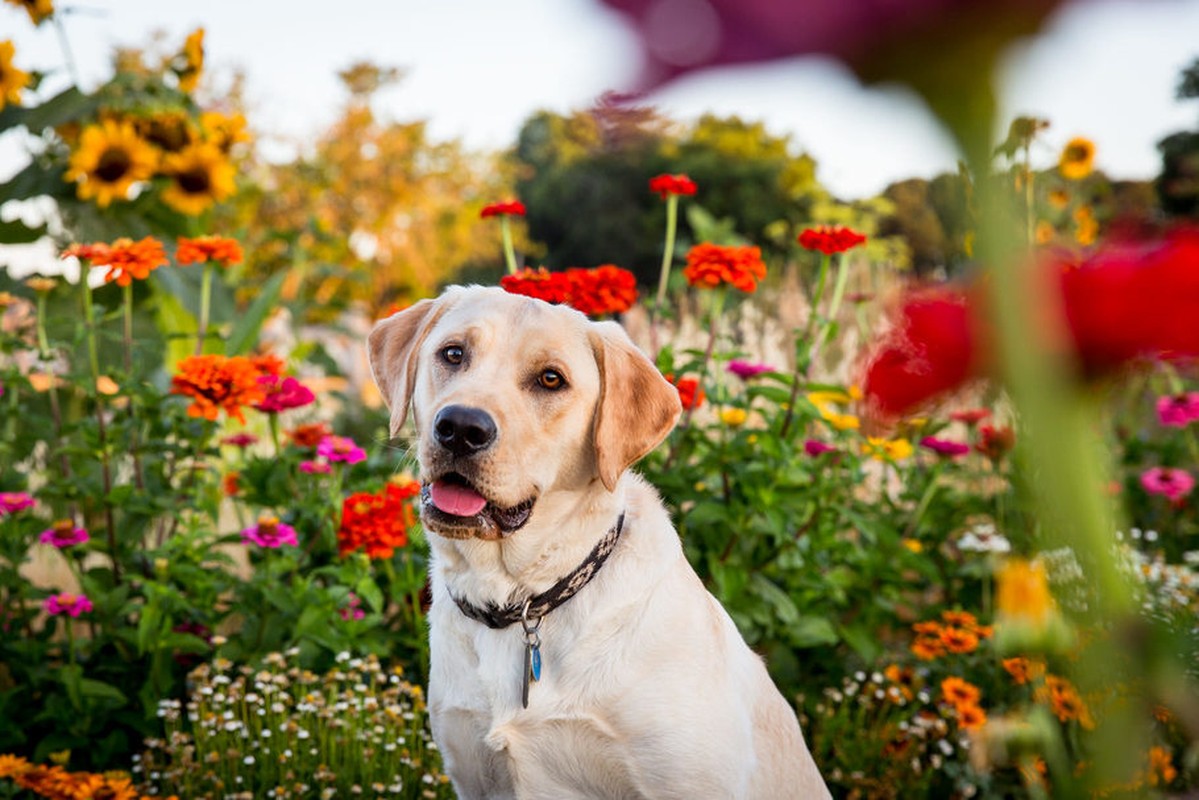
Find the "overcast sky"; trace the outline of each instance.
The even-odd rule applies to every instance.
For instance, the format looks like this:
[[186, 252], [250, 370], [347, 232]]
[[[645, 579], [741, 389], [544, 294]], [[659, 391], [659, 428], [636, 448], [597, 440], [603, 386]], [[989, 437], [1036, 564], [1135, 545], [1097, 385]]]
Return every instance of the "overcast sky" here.
[[[113, 46], [145, 44], [156, 29], [178, 44], [195, 26], [205, 26], [208, 63], [217, 79], [239, 66], [247, 72], [252, 128], [303, 142], [335, 118], [343, 95], [335, 72], [362, 58], [407, 69], [405, 81], [380, 95], [382, 113], [401, 120], [428, 119], [435, 137], [459, 137], [475, 148], [503, 148], [512, 143], [522, 120], [539, 107], [563, 112], [587, 106], [604, 90], [629, 88], [639, 68], [639, 50], [623, 19], [588, 0], [344, 0], [337, 3], [218, 0], [187, 4], [147, 0], [84, 0], [64, 4], [66, 32], [86, 88], [107, 78]], [[1014, 53], [1004, 73], [1003, 100], [1006, 113], [1034, 113], [1053, 122], [1036, 159], [1051, 164], [1061, 144], [1076, 134], [1096, 140], [1099, 166], [1118, 177], [1149, 178], [1157, 169], [1156, 141], [1170, 131], [1199, 126], [1199, 103], [1179, 104], [1172, 98], [1180, 69], [1199, 56], [1199, 0], [1117, 0], [1085, 3], [1058, 14], [1042, 37]], [[913, 98], [898, 90], [862, 89], [839, 65], [813, 57], [765, 67], [726, 69], [688, 78], [650, 96], [667, 114], [689, 120], [708, 110], [766, 121], [772, 132], [789, 135], [819, 162], [818, 178], [844, 198], [873, 194], [898, 177], [929, 176], [953, 166], [954, 156], [946, 139]], [[50, 24], [34, 30], [19, 8], [0, 4], [0, 37], [14, 39], [18, 67], [58, 71], [47, 89], [63, 86], [62, 49]], [[0, 178], [12, 172], [20, 157], [12, 137], [0, 137]]]

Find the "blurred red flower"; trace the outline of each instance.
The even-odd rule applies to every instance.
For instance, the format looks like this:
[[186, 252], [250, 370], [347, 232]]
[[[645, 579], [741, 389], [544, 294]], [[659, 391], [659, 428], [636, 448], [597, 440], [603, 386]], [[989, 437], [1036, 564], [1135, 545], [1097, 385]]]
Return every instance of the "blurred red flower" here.
[[515, 274], [502, 276], [500, 283], [503, 289], [509, 293], [531, 297], [551, 303], [558, 304], [566, 302], [570, 293], [570, 282], [565, 273], [548, 271], [543, 266], [535, 270], [527, 267]]
[[499, 202], [486, 205], [479, 214], [481, 218], [506, 215], [525, 216], [526, 212], [526, 208], [524, 204], [516, 199], [511, 201]]
[[691, 378], [681, 378], [677, 380], [671, 375], [666, 375], [667, 380], [675, 386], [679, 394], [682, 407], [687, 410], [697, 409], [703, 404], [706, 398], [705, 394], [697, 379]]
[[649, 185], [650, 190], [659, 194], [663, 200], [672, 195], [683, 195], [688, 196], [695, 195], [697, 191], [697, 185], [686, 174], [662, 174], [650, 179]]
[[820, 226], [806, 229], [798, 236], [797, 242], [806, 249], [818, 251], [828, 255], [844, 252], [865, 243], [868, 239], [865, 235], [844, 226]]
[[635, 302], [638, 297], [636, 279], [632, 272], [610, 264], [606, 264], [592, 269], [569, 269], [566, 274], [569, 284], [568, 304], [587, 315], [596, 316], [627, 311]]
[[979, 440], [974, 447], [977, 451], [993, 461], [997, 461], [1015, 446], [1015, 431], [1010, 427], [998, 427], [982, 424], [979, 428]]
[[766, 266], [762, 260], [760, 248], [751, 246], [725, 246], [702, 242], [692, 247], [687, 255], [687, 265], [682, 272], [690, 285], [705, 288], [715, 288], [726, 284], [748, 293], [755, 292], [758, 282], [766, 277]]

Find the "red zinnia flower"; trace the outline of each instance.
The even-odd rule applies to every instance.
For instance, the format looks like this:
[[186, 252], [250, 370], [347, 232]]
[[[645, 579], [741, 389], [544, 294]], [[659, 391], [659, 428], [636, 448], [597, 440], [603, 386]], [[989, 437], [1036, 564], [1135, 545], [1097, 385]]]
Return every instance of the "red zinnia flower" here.
[[627, 311], [637, 300], [636, 279], [632, 272], [610, 264], [605, 264], [592, 269], [571, 269], [566, 272], [569, 287], [567, 302], [574, 308], [587, 315], [596, 316]]
[[949, 416], [951, 420], [962, 422], [969, 426], [972, 426], [983, 420], [988, 418], [991, 414], [990, 410], [982, 408], [972, 408], [951, 412]]
[[687, 255], [687, 264], [683, 273], [690, 285], [706, 288], [715, 288], [727, 284], [747, 293], [755, 292], [758, 282], [766, 277], [766, 266], [762, 260], [760, 248], [751, 246], [725, 246], [708, 243], [702, 243], [692, 247]]
[[323, 423], [311, 423], [300, 425], [286, 433], [297, 447], [311, 449], [316, 448], [322, 440], [331, 434], [329, 426]]
[[930, 398], [958, 387], [974, 373], [976, 357], [972, 323], [965, 298], [949, 289], [933, 289], [911, 295], [900, 308], [898, 324], [883, 340], [869, 362], [863, 382], [864, 393], [869, 403], [881, 413], [888, 416], [906, 413]]
[[677, 387], [682, 407], [687, 410], [699, 408], [707, 398], [697, 379], [691, 378], [681, 378], [677, 380], [669, 374], [666, 379]]
[[650, 179], [649, 186], [651, 191], [659, 193], [664, 201], [670, 195], [680, 195], [691, 196], [696, 194], [697, 188], [696, 184], [686, 174], [662, 174]]
[[408, 538], [407, 530], [415, 523], [415, 515], [407, 500], [420, 494], [420, 485], [412, 480], [402, 485], [390, 483], [379, 493], [358, 492], [344, 499], [341, 524], [337, 534], [339, 551], [343, 555], [362, 548], [371, 559], [392, 558], [395, 548], [407, 546]]
[[508, 215], [525, 216], [526, 212], [526, 208], [524, 204], [516, 199], [511, 201], [499, 202], [486, 205], [480, 213], [480, 218], [486, 218], [494, 216]]
[[868, 237], [845, 226], [820, 226], [806, 229], [798, 236], [798, 243], [806, 249], [818, 251], [828, 255], [844, 252], [866, 242]]
[[1015, 433], [1011, 427], [995, 427], [988, 425], [982, 425], [979, 429], [979, 442], [974, 446], [976, 450], [995, 462], [1015, 446]]
[[242, 262], [244, 257], [240, 244], [234, 239], [211, 236], [202, 236], [195, 238], [180, 237], [177, 241], [176, 260], [182, 265], [207, 262], [209, 259], [225, 268]]
[[509, 293], [531, 297], [555, 304], [567, 302], [570, 295], [570, 282], [565, 273], [551, 272], [542, 267], [536, 270], [525, 268], [513, 275], [506, 275], [501, 278], [501, 287]]

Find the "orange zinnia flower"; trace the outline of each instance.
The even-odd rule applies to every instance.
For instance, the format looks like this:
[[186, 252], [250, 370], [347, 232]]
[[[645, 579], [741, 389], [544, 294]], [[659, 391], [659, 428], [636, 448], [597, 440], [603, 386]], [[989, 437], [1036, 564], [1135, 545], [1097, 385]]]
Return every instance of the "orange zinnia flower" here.
[[1155, 786], [1159, 785], [1166, 786], [1173, 782], [1179, 773], [1173, 765], [1171, 754], [1168, 748], [1160, 746], [1152, 746], [1149, 751], [1149, 761], [1150, 765], [1149, 776], [1150, 783]]
[[976, 705], [962, 705], [955, 708], [957, 714], [959, 727], [965, 730], [975, 730], [980, 729], [987, 723], [987, 717], [985, 711], [980, 707]]
[[971, 612], [956, 610], [958, 611], [944, 611], [941, 615], [942, 620], [948, 625], [955, 626], [966, 629], [971, 629], [977, 626], [977, 618]]
[[154, 269], [167, 263], [165, 251], [161, 242], [152, 237], [146, 237], [136, 242], [128, 238], [120, 238], [110, 244], [100, 243], [70, 245], [64, 252], [63, 256], [73, 256], [89, 261], [92, 267], [108, 267], [104, 279], [106, 283], [115, 281], [119, 286], [129, 286], [134, 279], [145, 280]]
[[947, 627], [942, 630], [940, 637], [941, 641], [949, 652], [964, 654], [972, 652], [977, 649], [979, 642], [979, 637], [973, 632], [961, 628]]
[[922, 660], [930, 661], [935, 659], [944, 654], [945, 648], [940, 639], [931, 637], [918, 637], [910, 647], [911, 652]]
[[705, 288], [716, 288], [726, 284], [748, 293], [756, 291], [758, 281], [765, 279], [766, 267], [762, 260], [760, 248], [749, 246], [724, 246], [707, 243], [702, 243], [692, 247], [687, 255], [687, 264], [683, 272], [690, 285]]
[[258, 380], [262, 373], [250, 359], [241, 356], [227, 357], [220, 355], [211, 354], [187, 357], [178, 363], [179, 373], [172, 378], [171, 393], [189, 396], [194, 400], [187, 410], [189, 416], [215, 420], [222, 409], [230, 416], [244, 423], [243, 406], [252, 405], [262, 401], [265, 395]]
[[244, 257], [240, 244], [235, 239], [212, 236], [202, 236], [195, 238], [180, 237], [177, 242], [176, 259], [180, 265], [204, 263], [210, 260], [225, 268], [242, 262]]
[[300, 425], [291, 430], [287, 434], [296, 446], [302, 448], [315, 448], [327, 436], [331, 434], [330, 428], [325, 423], [311, 423]]
[[1002, 665], [1005, 671], [1011, 676], [1014, 683], [1018, 685], [1024, 685], [1043, 676], [1045, 672], [1045, 663], [1023, 657], [1003, 658]]
[[1082, 727], [1089, 730], [1094, 728], [1094, 721], [1088, 707], [1070, 681], [1060, 676], [1048, 675], [1045, 680], [1045, 685], [1034, 693], [1034, 697], [1039, 702], [1048, 702], [1054, 715], [1062, 722], [1077, 720]]
[[969, 705], [977, 705], [981, 695], [979, 688], [959, 677], [953, 676], [944, 679], [941, 683], [942, 697], [953, 706], [958, 707]]

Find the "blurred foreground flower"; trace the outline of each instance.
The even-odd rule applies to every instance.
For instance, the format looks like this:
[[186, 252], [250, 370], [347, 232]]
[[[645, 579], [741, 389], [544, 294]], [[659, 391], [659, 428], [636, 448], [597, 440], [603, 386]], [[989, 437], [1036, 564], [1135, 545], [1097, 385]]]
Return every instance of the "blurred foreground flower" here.
[[4, 109], [6, 105], [20, 105], [22, 91], [30, 82], [29, 74], [17, 68], [13, 63], [15, 48], [11, 40], [0, 41], [0, 110]]
[[1068, 142], [1060, 155], [1058, 168], [1061, 176], [1069, 180], [1080, 180], [1088, 176], [1093, 170], [1096, 147], [1092, 141], [1083, 137], [1075, 137]]
[[40, 24], [46, 19], [52, 16], [55, 10], [53, 4], [53, 0], [6, 0], [9, 4], [25, 9], [29, 16], [30, 20], [35, 26]]

